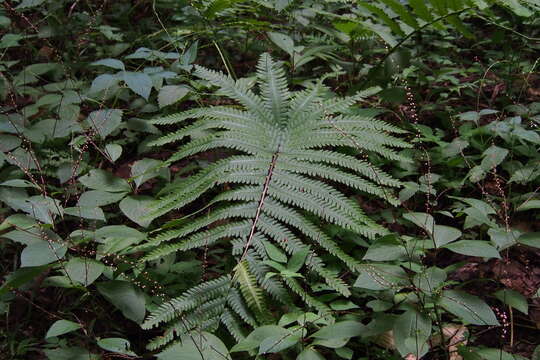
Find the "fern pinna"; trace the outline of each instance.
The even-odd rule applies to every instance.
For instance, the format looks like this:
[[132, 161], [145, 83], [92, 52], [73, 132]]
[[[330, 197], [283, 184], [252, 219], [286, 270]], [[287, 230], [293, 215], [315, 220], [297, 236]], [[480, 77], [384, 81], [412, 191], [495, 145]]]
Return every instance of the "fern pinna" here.
[[159, 125], [189, 123], [180, 129], [155, 141], [154, 145], [162, 145], [188, 139], [167, 162], [172, 163], [201, 152], [226, 148], [233, 150], [235, 154], [219, 160], [192, 176], [168, 187], [155, 207], [153, 216], [159, 216], [192, 203], [214, 188], [227, 184], [204, 208], [211, 209], [210, 213], [184, 221], [178, 221], [143, 246], [148, 252], [144, 260], [154, 260], [171, 253], [209, 246], [218, 242], [229, 241], [238, 264], [231, 274], [202, 283], [181, 296], [163, 304], [146, 319], [142, 327], [149, 328], [165, 322], [171, 323], [164, 335], [151, 343], [149, 348], [156, 348], [192, 330], [214, 330], [222, 323], [237, 340], [242, 340], [244, 323], [253, 326], [267, 321], [266, 295], [285, 304], [291, 304], [291, 297], [298, 297], [309, 306], [323, 312], [329, 309], [308, 293], [296, 276], [271, 276], [278, 263], [270, 259], [269, 251], [282, 251], [290, 256], [305, 253], [301, 266], [321, 277], [331, 288], [345, 296], [350, 296], [349, 286], [334, 272], [326, 268], [319, 254], [328, 253], [345, 263], [352, 273], [357, 270], [361, 262], [345, 252], [325, 232], [321, 226], [323, 222], [336, 225], [369, 239], [384, 233], [385, 229], [365, 215], [357, 202], [347, 197], [337, 186], [342, 185], [380, 197], [395, 204], [397, 200], [391, 194], [392, 187], [398, 187], [400, 183], [368, 162], [335, 150], [348, 147], [377, 154], [386, 159], [404, 160], [395, 150], [410, 145], [390, 134], [401, 133], [400, 129], [375, 119], [376, 111], [350, 108], [367, 93], [341, 98], [328, 98], [328, 92], [320, 82], [301, 91], [289, 91], [284, 70], [267, 54], [262, 54], [257, 67], [257, 94], [244, 79], [236, 81], [226, 75], [196, 66], [195, 75], [218, 87], [222, 93], [242, 106], [217, 106], [198, 108], [154, 120]]

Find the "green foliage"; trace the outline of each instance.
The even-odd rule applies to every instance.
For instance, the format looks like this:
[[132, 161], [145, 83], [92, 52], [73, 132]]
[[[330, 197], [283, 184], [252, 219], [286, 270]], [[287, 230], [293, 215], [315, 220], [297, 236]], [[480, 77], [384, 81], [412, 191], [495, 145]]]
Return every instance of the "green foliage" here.
[[333, 1], [303, 0], [82, 2], [62, 0], [14, 0], [1, 2], [0, 15], [0, 342], [3, 359], [103, 359], [111, 357], [185, 359], [388, 359], [407, 358], [520, 359], [538, 356], [535, 304], [540, 230], [537, 225], [540, 205], [538, 62], [538, 2], [531, 0], [403, 0]]

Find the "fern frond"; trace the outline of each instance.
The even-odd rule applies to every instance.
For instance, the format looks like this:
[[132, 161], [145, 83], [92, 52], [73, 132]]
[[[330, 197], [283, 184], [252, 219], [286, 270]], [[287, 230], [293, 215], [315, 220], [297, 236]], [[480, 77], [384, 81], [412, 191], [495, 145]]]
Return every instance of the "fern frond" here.
[[246, 337], [240, 323], [230, 310], [225, 309], [221, 317], [221, 321], [225, 326], [228, 331], [234, 338], [238, 343]]
[[[400, 182], [368, 162], [328, 149], [335, 146], [375, 153], [386, 159], [408, 161], [396, 151], [410, 146], [396, 136], [405, 131], [376, 119], [379, 110], [351, 109], [359, 101], [378, 90], [370, 89], [349, 97], [337, 98], [320, 81], [302, 91], [294, 92], [288, 89], [284, 70], [267, 53], [260, 58], [257, 68], [257, 89], [251, 89], [248, 80], [234, 80], [228, 76], [196, 66], [196, 75], [219, 87], [221, 93], [236, 101], [240, 106], [201, 108], [154, 120], [156, 124], [179, 124], [182, 128], [157, 140], [155, 145], [186, 141], [168, 160], [168, 164], [185, 159], [202, 152], [228, 150], [224, 156], [197, 173], [174, 182], [161, 191], [150, 216], [157, 217], [209, 197], [192, 216], [168, 222], [159, 234], [135, 249], [146, 252], [143, 261], [150, 261], [175, 252], [206, 248], [217, 243], [232, 247], [230, 254], [237, 261], [232, 278], [227, 276], [198, 285], [177, 298], [160, 305], [143, 324], [144, 329], [168, 322], [172, 323], [164, 337], [156, 339], [153, 346], [161, 346], [184, 334], [201, 329], [212, 330], [222, 323], [237, 340], [244, 337], [242, 324], [254, 327], [268, 321], [267, 296], [288, 306], [293, 306], [297, 298], [322, 313], [331, 311], [326, 305], [311, 295], [306, 277], [301, 281], [285, 275], [268, 276], [274, 269], [269, 266], [268, 244], [275, 245], [291, 257], [298, 252], [308, 252], [304, 269], [343, 296], [351, 295], [349, 284], [327, 266], [324, 259], [332, 258], [345, 264], [353, 272], [358, 272], [363, 264], [346, 251], [327, 234], [319, 222], [332, 224], [370, 239], [386, 233], [385, 229], [367, 216], [357, 201], [345, 195], [343, 186], [399, 204], [390, 190], [401, 186]], [[182, 326], [179, 318], [190, 321]]]
[[225, 294], [230, 284], [230, 276], [222, 276], [222, 277], [205, 282], [190, 289], [182, 296], [166, 302], [161, 305], [148, 316], [141, 326], [144, 329], [149, 329], [161, 323], [169, 321], [186, 311], [192, 309], [205, 302], [213, 298], [218, 297], [217, 295]]
[[183, 122], [189, 119], [195, 119], [203, 117], [208, 116], [208, 114], [219, 109], [227, 109], [227, 107], [208, 107], [203, 108], [198, 108], [189, 110], [174, 114], [161, 117], [155, 118], [149, 121], [150, 124], [159, 125], [163, 125], [178, 124]]
[[331, 311], [329, 307], [312, 296], [306, 291], [301, 287], [297, 280], [290, 278], [286, 278], [284, 281], [291, 290], [299, 296], [305, 302], [308, 307], [312, 307], [318, 310], [322, 314], [327, 314]]
[[274, 277], [270, 278], [266, 278], [267, 273], [270, 271], [269, 267], [263, 264], [259, 259], [255, 259], [254, 257], [248, 256], [247, 259], [249, 263], [249, 267], [252, 272], [255, 276], [261, 288], [266, 292], [273, 298], [284, 304], [291, 304], [292, 302], [289, 294], [282, 284], [278, 279]]
[[[359, 264], [355, 259], [348, 255], [339, 248], [339, 246], [328, 237], [323, 230], [319, 228], [297, 212], [277, 202], [272, 201], [268, 201], [263, 212], [271, 217], [295, 228], [305, 236], [348, 265], [351, 270], [354, 270]], [[294, 253], [302, 248], [300, 246], [289, 250], [290, 253]], [[322, 262], [316, 265], [320, 267]], [[315, 261], [312, 257], [311, 262]]]
[[218, 321], [225, 308], [226, 298], [217, 298], [204, 303], [203, 303], [196, 308], [196, 311], [191, 312], [182, 316], [177, 320], [165, 329], [164, 334], [153, 339], [148, 343], [147, 348], [150, 350], [154, 350], [168, 344], [176, 338], [185, 335], [194, 330], [200, 331], [204, 331], [211, 327], [215, 326], [215, 322]]
[[334, 167], [331, 167], [319, 164], [312, 164], [304, 162], [298, 162], [290, 160], [286, 162], [281, 161], [277, 170], [284, 170], [300, 174], [319, 177], [346, 185], [369, 194], [375, 195], [385, 200], [394, 205], [399, 205], [400, 203], [398, 199], [393, 196], [392, 192], [353, 175], [339, 170]]
[[266, 110], [260, 97], [256, 95], [243, 84], [240, 82], [235, 81], [230, 77], [218, 72], [207, 69], [197, 65], [195, 65], [195, 75], [203, 79], [208, 81], [212, 84], [219, 87], [222, 92], [231, 98], [237, 101], [248, 109], [252, 113], [262, 120], [272, 124], [272, 118], [269, 112]]
[[246, 305], [242, 296], [236, 288], [232, 288], [229, 293], [227, 297], [227, 303], [234, 312], [246, 323], [254, 327], [257, 326], [257, 322], [250, 312]]
[[149, 261], [157, 259], [178, 251], [184, 251], [200, 247], [210, 246], [219, 240], [224, 238], [235, 237], [241, 237], [245, 234], [246, 230], [250, 228], [251, 223], [248, 221], [243, 221], [241, 222], [234, 222], [211, 229], [203, 232], [199, 232], [191, 236], [186, 239], [174, 244], [168, 244], [160, 246], [142, 258], [142, 261]]
[[257, 74], [260, 81], [260, 89], [264, 102], [265, 107], [272, 113], [275, 124], [281, 124], [285, 121], [284, 114], [287, 109], [287, 105], [290, 95], [284, 69], [276, 64], [269, 54], [266, 53], [261, 56], [257, 66]]
[[307, 161], [315, 163], [323, 163], [340, 166], [353, 171], [374, 181], [378, 184], [387, 186], [398, 187], [402, 186], [400, 182], [376, 167], [364, 161], [348, 155], [326, 150], [297, 150], [299, 151], [289, 152], [281, 156], [288, 160]]
[[236, 265], [234, 271], [233, 281], [238, 282], [241, 291], [249, 306], [256, 309], [260, 314], [264, 314], [266, 307], [264, 301], [262, 290], [258, 286], [255, 277], [250, 272], [248, 266], [247, 260], [243, 260]]

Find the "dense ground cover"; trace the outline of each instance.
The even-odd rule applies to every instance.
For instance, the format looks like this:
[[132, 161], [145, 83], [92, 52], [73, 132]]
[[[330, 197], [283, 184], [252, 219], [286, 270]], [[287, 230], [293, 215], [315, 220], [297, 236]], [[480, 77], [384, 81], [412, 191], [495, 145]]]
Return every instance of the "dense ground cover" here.
[[1, 359], [99, 359], [122, 358], [195, 359], [540, 359], [540, 145], [539, 4], [533, 0], [382, 0], [360, 1], [281, 0], [149, 1], [0, 0], [0, 349]]

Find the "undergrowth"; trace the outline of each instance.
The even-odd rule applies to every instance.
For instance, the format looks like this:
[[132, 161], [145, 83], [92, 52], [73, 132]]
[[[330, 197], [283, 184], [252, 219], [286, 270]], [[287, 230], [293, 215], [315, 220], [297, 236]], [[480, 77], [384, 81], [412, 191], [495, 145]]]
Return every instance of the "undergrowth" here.
[[492, 0], [250, 1], [137, 1], [5, 0], [0, 2], [0, 233], [2, 283], [0, 287], [0, 359], [105, 359], [110, 358], [207, 359], [535, 359], [539, 357], [540, 281], [538, 209], [540, 205], [540, 102], [538, 64], [540, 6], [534, 1]]

